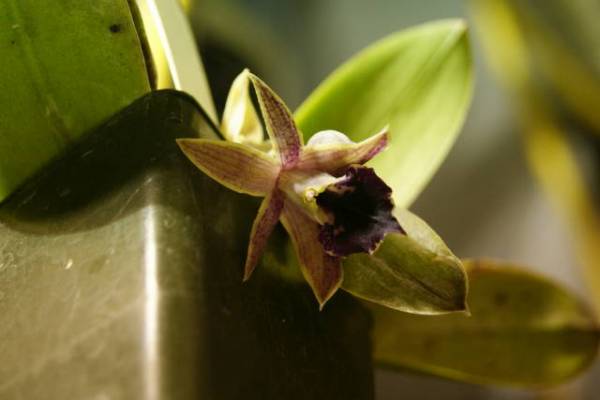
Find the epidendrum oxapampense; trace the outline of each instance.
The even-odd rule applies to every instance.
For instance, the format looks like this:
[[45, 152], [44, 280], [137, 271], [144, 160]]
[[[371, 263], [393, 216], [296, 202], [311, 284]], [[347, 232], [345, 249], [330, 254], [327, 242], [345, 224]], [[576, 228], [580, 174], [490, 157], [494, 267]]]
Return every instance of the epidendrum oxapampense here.
[[[432, 23], [394, 34], [367, 48], [327, 78], [292, 115], [278, 96], [257, 78], [244, 71], [234, 83], [221, 124], [221, 133], [227, 141], [183, 140], [179, 143], [189, 156], [210, 175], [237, 190], [264, 197], [252, 232], [244, 275], [247, 279], [257, 264], [271, 230], [281, 220], [288, 231], [295, 250], [286, 253], [285, 265], [301, 267], [321, 306], [340, 288], [365, 301], [373, 318], [373, 360], [379, 365], [415, 369], [440, 376], [472, 382], [527, 386], [557, 384], [581, 372], [594, 358], [598, 343], [597, 327], [591, 314], [575, 296], [547, 280], [501, 262], [459, 260], [427, 224], [407, 210], [443, 160], [461, 128], [471, 98], [472, 64], [466, 27], [463, 21], [451, 20]], [[134, 22], [128, 19], [117, 34], [100, 25], [93, 27], [99, 46], [80, 43], [82, 52], [55, 51], [74, 37], [72, 32], [63, 32], [65, 41], [55, 39], [62, 26], [82, 21], [75, 13], [59, 13], [54, 1], [42, 17], [33, 12], [47, 8], [37, 4], [21, 17], [53, 35], [27, 36], [29, 31], [18, 27], [0, 31], [10, 55], [5, 76], [24, 76], [20, 90], [2, 104], [0, 121], [10, 121], [10, 132], [0, 137], [0, 196], [5, 197], [33, 171], [67, 147], [51, 128], [56, 128], [38, 101], [38, 81], [27, 80], [27, 63], [35, 59], [15, 57], [25, 43], [61, 84], [44, 87], [54, 98], [54, 115], [68, 116], [69, 128], [62, 139], [75, 138], [150, 89], [139, 43], [135, 37]], [[125, 268], [107, 268], [99, 273], [92, 259], [76, 252], [100, 233], [116, 241], [109, 224], [87, 229], [72, 223], [73, 214], [85, 221], [99, 197], [91, 200], [92, 208], [68, 209], [76, 203], [65, 175], [54, 180], [65, 187], [51, 187], [47, 193], [61, 192], [55, 198], [58, 209], [70, 211], [44, 238], [15, 229], [5, 220], [0, 220], [0, 228], [9, 238], [9, 245], [50, 243], [53, 252], [47, 269], [26, 282], [33, 292], [49, 276], [61, 276], [60, 282], [72, 283], [72, 296], [79, 296], [81, 285], [88, 284], [78, 304], [106, 301], [110, 309], [118, 283], [108, 272], [125, 272]], [[126, 248], [139, 257], [143, 248], [146, 262], [170, 262], [165, 274], [173, 274], [173, 267], [187, 267], [195, 274], [203, 274], [211, 263], [188, 265], [184, 256], [174, 256], [154, 241], [174, 233], [159, 219], [179, 212], [156, 204], [139, 214], [150, 219], [139, 241]], [[140, 191], [134, 189], [124, 203], [133, 207], [139, 193], [148, 194], [143, 200], [159, 202], [174, 195], [185, 204], [190, 194], [185, 184], [168, 186], [172, 193], [159, 199], [151, 196], [144, 181]], [[11, 282], [16, 282], [4, 267], [1, 272], [4, 311], [20, 303]], [[83, 93], [95, 93], [97, 78], [73, 80], [73, 70], [103, 75], [102, 91], [89, 102], [77, 101]], [[136, 125], [118, 132], [120, 139], [139, 138], [155, 115], [143, 121], [129, 114]], [[64, 307], [68, 326], [88, 326], [87, 310]], [[124, 236], [132, 220], [121, 214], [121, 202], [106, 203], [106, 215], [117, 218]], [[93, 153], [75, 158], [81, 162], [109, 163], [117, 154], [92, 147]], [[270, 142], [264, 141], [262, 125], [248, 92], [251, 83], [255, 89]], [[174, 280], [147, 279], [140, 288], [159, 291]], [[199, 237], [180, 230], [178, 247], [196, 249], [189, 243]], [[169, 135], [173, 163], [187, 164]], [[155, 105], [181, 93], [162, 94], [143, 100]], [[110, 17], [129, 18], [126, 1]], [[12, 321], [1, 332], [14, 332], [15, 344], [22, 336]], [[161, 304], [167, 306], [180, 287], [166, 293]], [[237, 253], [218, 248], [210, 254], [226, 254], [230, 261]], [[71, 254], [61, 254], [55, 247], [68, 242]], [[329, 304], [318, 318], [325, 319], [336, 304]], [[32, 114], [41, 106], [38, 119], [13, 117]], [[198, 310], [188, 307], [187, 317], [198, 318]], [[93, 61], [108, 51], [113, 49], [103, 63]], [[459, 312], [468, 302], [471, 317]], [[129, 62], [114, 55], [123, 53], [132, 56]], [[243, 288], [245, 296], [254, 289], [251, 283]], [[195, 227], [208, 223], [199, 216]], [[67, 302], [54, 298], [58, 308]], [[211, 303], [219, 314], [222, 304]], [[51, 334], [65, 334], [61, 326]], [[202, 238], [219, 247], [216, 239]], [[72, 236], [59, 230], [68, 226]], [[101, 319], [113, 312], [98, 312]], [[168, 121], [158, 121], [170, 131]], [[200, 186], [210, 180], [196, 179]], [[153, 164], [144, 158], [139, 165]], [[39, 146], [20, 145], [29, 141]], [[121, 160], [114, 165], [131, 165]]]
[[[343, 289], [380, 305], [370, 305], [375, 319], [375, 360], [389, 366], [407, 367], [464, 381], [522, 386], [539, 386], [559, 383], [579, 373], [593, 360], [598, 343], [597, 328], [590, 311], [566, 291], [546, 280], [511, 264], [491, 261], [468, 261], [463, 265], [425, 223], [406, 210], [443, 158], [461, 124], [470, 96], [470, 59], [463, 22], [448, 21], [424, 26], [390, 37], [362, 52], [329, 77], [296, 112], [295, 119], [308, 144], [299, 151], [317, 152], [310, 147], [322, 145], [330, 139], [337, 143], [326, 145], [368, 150], [383, 140], [383, 132], [372, 137], [366, 136], [389, 123], [385, 141], [391, 148], [368, 162], [392, 189], [396, 207], [394, 214], [405, 234], [389, 233], [374, 251], [354, 253], [342, 258]], [[271, 145], [263, 142], [263, 134], [248, 92], [248, 74], [242, 73], [234, 83], [229, 96], [221, 126], [222, 134], [229, 142], [243, 144], [262, 157], [273, 157]], [[308, 189], [309, 196], [298, 196], [298, 191], [289, 191], [291, 204], [302, 212], [302, 218], [314, 226], [311, 243], [317, 254], [329, 254], [319, 236], [319, 198], [326, 186], [341, 178], [335, 176], [312, 186], [299, 184], [297, 189]], [[472, 317], [457, 313], [434, 318], [409, 314], [440, 314], [464, 309], [467, 298]], [[568, 359], [578, 361], [557, 369], [549, 366]], [[185, 146], [193, 146], [194, 139], [181, 146], [191, 159], [196, 159]], [[288, 126], [293, 126], [293, 118], [283, 105]], [[256, 88], [259, 102], [266, 112], [260, 91], [264, 84]], [[529, 300], [529, 307], [517, 300], [526, 294]], [[250, 265], [254, 265], [256, 254], [251, 247]], [[267, 132], [271, 134], [269, 116], [265, 115]], [[432, 344], [446, 350], [432, 353]], [[465, 275], [469, 277], [470, 290], [467, 296]], [[299, 263], [307, 275], [306, 259]], [[347, 133], [354, 143], [332, 128]], [[537, 346], [520, 346], [536, 340]], [[368, 160], [357, 157], [359, 165]], [[409, 312], [397, 313], [389, 308]], [[341, 161], [346, 167], [353, 162]]]
[[[246, 104], [251, 100], [238, 97], [238, 90], [247, 96], [246, 86], [251, 81], [255, 88], [270, 139], [270, 143], [264, 143], [261, 136], [248, 140], [248, 136], [233, 132], [228, 134], [234, 141], [230, 142], [201, 139], [180, 139], [178, 142], [184, 153], [203, 171], [230, 189], [243, 193], [265, 197], [253, 225], [243, 279], [248, 279], [256, 265], [277, 222], [281, 220], [292, 240], [304, 275], [311, 286], [320, 304], [324, 304], [340, 286], [343, 278], [341, 258], [354, 253], [373, 253], [388, 232], [406, 234], [392, 213], [391, 189], [369, 168], [362, 165], [385, 149], [388, 138], [386, 130], [359, 143], [354, 143], [343, 134], [336, 131], [323, 131], [315, 134], [305, 146], [291, 114], [281, 99], [261, 80], [245, 70], [235, 81], [231, 97]], [[225, 118], [240, 118], [244, 115], [226, 114]], [[267, 153], [261, 149], [271, 147]]]

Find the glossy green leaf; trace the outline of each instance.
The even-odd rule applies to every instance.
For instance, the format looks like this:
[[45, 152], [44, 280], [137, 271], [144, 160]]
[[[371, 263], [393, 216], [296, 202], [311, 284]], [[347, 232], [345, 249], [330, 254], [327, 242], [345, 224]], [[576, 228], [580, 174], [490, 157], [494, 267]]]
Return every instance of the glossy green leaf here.
[[460, 20], [447, 20], [427, 24], [395, 34], [373, 45], [357, 55], [336, 71], [301, 105], [296, 114], [297, 124], [308, 138], [319, 130], [334, 129], [345, 133], [355, 141], [362, 140], [390, 123], [391, 142], [389, 150], [370, 163], [393, 189], [396, 204], [401, 207], [407, 207], [421, 191], [445, 157], [460, 130], [471, 98], [472, 88], [472, 63], [465, 24]]
[[398, 220], [408, 235], [388, 234], [384, 241], [373, 255], [361, 253], [352, 255], [343, 261], [344, 274], [343, 289], [358, 297], [401, 311], [420, 314], [437, 314], [466, 310], [467, 279], [462, 264], [450, 251], [442, 241], [428, 225], [409, 211], [398, 209], [395, 213]]
[[0, 200], [47, 162], [63, 151], [68, 144], [137, 98], [151, 89], [141, 45], [128, 0], [73, 1], [69, 0], [0, 0], [0, 58], [1, 62], [0, 95]]
[[513, 266], [489, 261], [465, 262], [470, 284], [468, 300], [472, 317], [456, 314], [432, 317], [399, 313], [380, 306], [371, 306], [375, 321], [373, 336], [374, 346], [374, 358], [378, 363], [397, 368], [407, 368], [467, 382], [521, 386], [540, 386], [558, 384], [580, 373], [594, 360], [598, 350], [599, 332], [590, 311], [574, 296], [550, 281]]

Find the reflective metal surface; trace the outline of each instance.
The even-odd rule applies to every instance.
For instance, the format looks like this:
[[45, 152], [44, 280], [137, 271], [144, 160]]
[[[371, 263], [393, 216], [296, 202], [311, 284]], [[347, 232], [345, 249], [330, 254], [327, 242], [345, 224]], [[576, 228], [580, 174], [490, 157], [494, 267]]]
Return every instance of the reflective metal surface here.
[[287, 282], [261, 265], [248, 283], [241, 283], [243, 261], [252, 217], [257, 207], [256, 199], [235, 194], [217, 185], [198, 171], [181, 155], [173, 139], [179, 136], [215, 136], [213, 128], [193, 101], [181, 94], [165, 91], [146, 95], [106, 123], [70, 153], [53, 164], [0, 207], [0, 399], [112, 399], [371, 399], [373, 390], [368, 315], [352, 298], [339, 294], [321, 313], [307, 285]]

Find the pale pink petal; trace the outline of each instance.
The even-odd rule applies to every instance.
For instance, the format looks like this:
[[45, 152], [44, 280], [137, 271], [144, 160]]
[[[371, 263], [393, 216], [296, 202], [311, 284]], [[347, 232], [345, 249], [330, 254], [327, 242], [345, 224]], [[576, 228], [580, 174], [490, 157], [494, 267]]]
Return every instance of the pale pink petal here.
[[218, 140], [196, 139], [178, 139], [177, 142], [184, 153], [200, 170], [223, 185], [234, 191], [255, 196], [264, 196], [272, 191], [280, 171], [279, 162], [265, 153], [245, 145]]
[[290, 201], [286, 201], [284, 207], [281, 219], [284, 226], [290, 235], [304, 276], [311, 287], [321, 307], [321, 309], [341, 285], [343, 277], [340, 258], [331, 256], [325, 253], [318, 239], [319, 233], [319, 225], [304, 214], [300, 208]]
[[380, 152], [387, 146], [388, 140], [388, 133], [387, 128], [379, 133], [359, 143], [339, 143], [308, 145], [304, 148], [297, 166], [300, 169], [321, 171], [336, 175], [343, 172], [345, 168], [352, 164], [363, 164], [367, 162]]
[[281, 157], [281, 161], [284, 169], [292, 168], [297, 163], [302, 147], [302, 138], [296, 126], [291, 113], [285, 104], [273, 90], [257, 77], [251, 74], [250, 79], [255, 88], [269, 137], [273, 143], [274, 147]]
[[266, 245], [268, 239], [279, 220], [284, 204], [284, 195], [278, 189], [274, 189], [262, 202], [252, 227], [245, 266], [244, 275], [244, 281], [248, 279], [255, 268]]

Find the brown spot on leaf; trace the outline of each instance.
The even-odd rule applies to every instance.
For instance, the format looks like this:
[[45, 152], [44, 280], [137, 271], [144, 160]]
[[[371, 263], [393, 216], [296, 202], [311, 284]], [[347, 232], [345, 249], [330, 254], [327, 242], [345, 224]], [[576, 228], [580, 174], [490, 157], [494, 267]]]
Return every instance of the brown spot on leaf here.
[[114, 24], [110, 25], [109, 29], [111, 33], [117, 33], [121, 32], [122, 28], [121, 24]]

